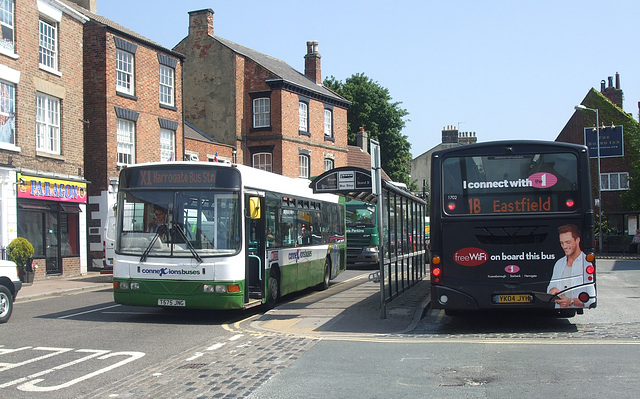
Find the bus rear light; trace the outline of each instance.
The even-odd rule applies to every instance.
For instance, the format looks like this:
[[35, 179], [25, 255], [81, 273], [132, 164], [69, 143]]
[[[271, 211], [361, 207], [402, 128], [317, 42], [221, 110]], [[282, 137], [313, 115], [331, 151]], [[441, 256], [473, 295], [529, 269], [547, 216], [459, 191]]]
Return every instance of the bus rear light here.
[[441, 269], [439, 268], [433, 268], [431, 272], [433, 276], [437, 277], [440, 276], [441, 272]]
[[587, 303], [591, 298], [589, 294], [585, 292], [583, 292], [578, 295], [578, 299], [583, 303]]
[[595, 267], [592, 265], [588, 265], [586, 268], [586, 272], [591, 275], [595, 273]]
[[575, 204], [575, 201], [571, 199], [567, 199], [566, 201], [566, 205], [568, 208], [572, 208]]
[[456, 207], [456, 204], [452, 202], [447, 205], [447, 209], [450, 211], [454, 211]]
[[586, 255], [586, 260], [589, 262], [594, 262], [595, 260], [595, 254], [591, 253], [590, 253]]
[[435, 256], [433, 257], [432, 258], [431, 263], [436, 265], [440, 263], [441, 260], [439, 256]]

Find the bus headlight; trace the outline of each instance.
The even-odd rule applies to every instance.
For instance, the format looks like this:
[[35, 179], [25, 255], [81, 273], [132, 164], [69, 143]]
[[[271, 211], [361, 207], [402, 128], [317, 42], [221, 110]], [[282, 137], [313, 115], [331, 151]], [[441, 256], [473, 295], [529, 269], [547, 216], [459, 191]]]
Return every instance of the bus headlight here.
[[203, 292], [206, 293], [225, 293], [226, 291], [225, 287], [224, 285], [220, 285], [204, 284], [203, 287]]
[[129, 289], [129, 283], [127, 282], [119, 282], [118, 284], [118, 288], [122, 290], [126, 290]]
[[140, 288], [140, 283], [138, 282], [134, 282], [130, 283], [130, 289], [133, 290], [139, 290]]
[[378, 248], [376, 247], [366, 247], [362, 250], [365, 252], [376, 253], [378, 252]]

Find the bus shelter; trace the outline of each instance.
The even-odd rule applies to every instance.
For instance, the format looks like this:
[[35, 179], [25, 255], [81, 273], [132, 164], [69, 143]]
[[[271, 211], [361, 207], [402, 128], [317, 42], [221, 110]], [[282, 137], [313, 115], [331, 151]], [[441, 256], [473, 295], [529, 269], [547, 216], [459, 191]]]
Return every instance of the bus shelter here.
[[354, 167], [341, 167], [330, 170], [315, 178], [310, 185], [315, 193], [330, 193], [372, 204], [377, 207], [379, 236], [379, 269], [374, 276], [380, 283], [382, 318], [386, 318], [386, 305], [400, 294], [420, 281], [427, 275], [428, 254], [425, 236], [425, 222], [428, 214], [426, 201], [403, 188], [397, 186], [390, 182], [379, 179], [376, 184], [375, 169], [370, 170]]

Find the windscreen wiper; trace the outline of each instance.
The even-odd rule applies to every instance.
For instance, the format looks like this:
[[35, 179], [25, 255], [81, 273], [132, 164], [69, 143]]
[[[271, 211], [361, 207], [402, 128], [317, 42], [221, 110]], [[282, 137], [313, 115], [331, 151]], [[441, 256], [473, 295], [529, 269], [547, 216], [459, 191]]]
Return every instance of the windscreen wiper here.
[[158, 239], [160, 236], [160, 230], [159, 228], [151, 241], [143, 253], [140, 259], [140, 262], [145, 262], [149, 254], [155, 243]]
[[194, 257], [198, 262], [198, 263], [202, 263], [203, 261], [193, 245], [192, 244], [188, 239], [185, 234], [183, 228], [179, 225], [175, 224], [176, 227], [172, 230], [178, 231], [178, 232], [180, 236], [184, 241]]

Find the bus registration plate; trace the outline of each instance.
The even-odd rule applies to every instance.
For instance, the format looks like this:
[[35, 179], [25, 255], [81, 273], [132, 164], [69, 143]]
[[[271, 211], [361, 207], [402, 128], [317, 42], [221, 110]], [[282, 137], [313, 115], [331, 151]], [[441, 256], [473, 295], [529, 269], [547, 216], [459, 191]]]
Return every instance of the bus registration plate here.
[[494, 303], [528, 303], [532, 302], [532, 295], [528, 294], [499, 294], [494, 296]]
[[186, 306], [186, 302], [185, 300], [165, 299], [158, 299], [158, 306], [179, 307], [184, 307]]

